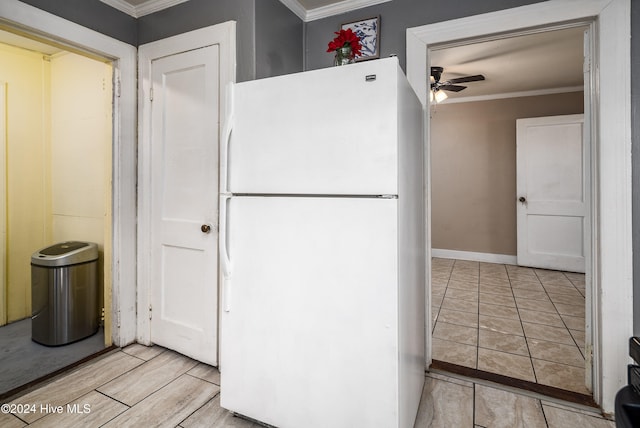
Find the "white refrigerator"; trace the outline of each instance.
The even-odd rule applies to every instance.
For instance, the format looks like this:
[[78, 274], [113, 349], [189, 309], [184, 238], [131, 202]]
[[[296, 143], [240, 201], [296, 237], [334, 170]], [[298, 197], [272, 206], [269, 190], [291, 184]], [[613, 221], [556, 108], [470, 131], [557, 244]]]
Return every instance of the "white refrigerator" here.
[[425, 233], [422, 107], [394, 58], [390, 58], [242, 83], [233, 86], [231, 116], [223, 142], [220, 210], [221, 298], [222, 305], [220, 343], [221, 406], [233, 412], [281, 428], [408, 428], [413, 426], [424, 382], [425, 358]]

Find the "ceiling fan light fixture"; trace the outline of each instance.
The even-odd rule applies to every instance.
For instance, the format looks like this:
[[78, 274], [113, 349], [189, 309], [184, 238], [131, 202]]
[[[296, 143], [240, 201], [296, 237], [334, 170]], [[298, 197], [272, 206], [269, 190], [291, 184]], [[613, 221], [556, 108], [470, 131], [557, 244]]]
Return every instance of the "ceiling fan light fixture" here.
[[430, 101], [432, 102], [435, 100], [436, 103], [440, 103], [447, 99], [448, 97], [447, 93], [436, 88], [431, 91], [430, 92]]
[[445, 80], [446, 81], [441, 81], [441, 79], [444, 68], [433, 66], [430, 69], [430, 102], [434, 101], [438, 103], [442, 102], [448, 98], [448, 94], [444, 91], [459, 92], [467, 88], [467, 86], [458, 85], [459, 83], [474, 82], [486, 80], [483, 75], [473, 75]]

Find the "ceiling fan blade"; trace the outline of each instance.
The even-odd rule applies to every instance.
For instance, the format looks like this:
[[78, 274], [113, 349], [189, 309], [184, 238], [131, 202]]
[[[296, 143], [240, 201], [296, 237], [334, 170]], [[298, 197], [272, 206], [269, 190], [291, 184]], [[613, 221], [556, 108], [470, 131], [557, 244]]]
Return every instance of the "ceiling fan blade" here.
[[482, 75], [473, 75], [471, 76], [462, 77], [458, 78], [448, 79], [446, 83], [451, 84], [470, 82], [479, 81], [485, 80], [485, 77]]
[[445, 84], [443, 85], [439, 85], [438, 88], [440, 90], [445, 90], [455, 92], [459, 92], [466, 88], [466, 86], [454, 85]]

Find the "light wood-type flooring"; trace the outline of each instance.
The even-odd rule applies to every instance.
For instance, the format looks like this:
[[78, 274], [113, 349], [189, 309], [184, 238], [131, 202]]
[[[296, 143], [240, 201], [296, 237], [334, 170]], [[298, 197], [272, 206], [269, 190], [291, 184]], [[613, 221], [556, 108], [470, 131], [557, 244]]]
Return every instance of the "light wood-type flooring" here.
[[[255, 428], [258, 424], [234, 416], [219, 406], [220, 378], [217, 369], [157, 346], [150, 347], [134, 344], [123, 349], [110, 352], [51, 379], [37, 388], [11, 399], [8, 404], [15, 407], [22, 406], [23, 413], [14, 414], [0, 413], [0, 427], [7, 428], [28, 426], [39, 427], [119, 427], [209, 427]], [[485, 427], [596, 428], [615, 428], [615, 423], [601, 417], [595, 409], [573, 405], [517, 390], [509, 390], [495, 384], [432, 372], [426, 374], [424, 389], [415, 428], [438, 427], [475, 428]]]

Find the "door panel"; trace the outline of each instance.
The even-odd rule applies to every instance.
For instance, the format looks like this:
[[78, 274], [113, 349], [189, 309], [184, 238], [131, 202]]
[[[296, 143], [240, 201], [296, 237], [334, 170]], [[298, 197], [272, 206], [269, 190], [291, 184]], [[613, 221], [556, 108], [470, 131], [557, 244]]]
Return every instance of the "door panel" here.
[[585, 197], [587, 191], [588, 151], [584, 150], [583, 135], [583, 115], [560, 116], [517, 120], [517, 179], [518, 265], [578, 272], [585, 272], [585, 219], [587, 212]]
[[[152, 174], [152, 236], [151, 341], [210, 364], [217, 364], [217, 218], [219, 95], [218, 75], [219, 53], [217, 45], [165, 57], [152, 62], [151, 168]], [[209, 225], [211, 229], [207, 234], [200, 229], [204, 225]]]

